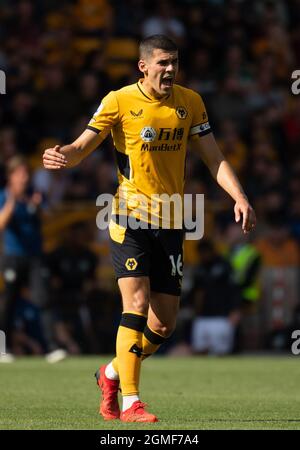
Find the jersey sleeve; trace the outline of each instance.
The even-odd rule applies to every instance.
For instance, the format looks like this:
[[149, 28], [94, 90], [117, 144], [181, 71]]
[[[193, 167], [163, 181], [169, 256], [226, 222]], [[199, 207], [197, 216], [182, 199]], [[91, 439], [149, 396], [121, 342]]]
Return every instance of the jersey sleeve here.
[[209, 123], [207, 114], [205, 106], [202, 99], [200, 95], [193, 91], [192, 100], [192, 115], [193, 113], [192, 123], [189, 134], [189, 136], [199, 135], [201, 137], [208, 134], [212, 131]]
[[98, 108], [89, 122], [87, 128], [98, 133], [102, 133], [106, 135], [110, 132], [112, 128], [119, 120], [119, 108], [118, 103], [115, 92], [111, 91], [106, 97], [104, 97]]

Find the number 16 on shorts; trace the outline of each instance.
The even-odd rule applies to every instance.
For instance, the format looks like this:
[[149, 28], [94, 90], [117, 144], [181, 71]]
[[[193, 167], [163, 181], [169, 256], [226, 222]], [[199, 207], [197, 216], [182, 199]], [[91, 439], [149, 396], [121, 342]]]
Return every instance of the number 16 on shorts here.
[[183, 270], [182, 272], [183, 267], [182, 256], [183, 255], [179, 254], [176, 261], [176, 258], [174, 255], [169, 255], [170, 260], [172, 265], [171, 275], [175, 277], [177, 273], [181, 278], [183, 275]]

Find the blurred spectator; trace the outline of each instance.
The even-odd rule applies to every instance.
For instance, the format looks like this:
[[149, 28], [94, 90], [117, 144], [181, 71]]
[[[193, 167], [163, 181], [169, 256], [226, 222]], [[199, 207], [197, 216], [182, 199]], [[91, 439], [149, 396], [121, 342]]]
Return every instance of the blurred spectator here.
[[12, 12], [8, 19], [7, 24], [6, 24], [11, 33], [10, 35], [15, 39], [16, 44], [21, 44], [22, 48], [22, 52], [24, 55], [31, 56], [35, 54], [36, 48], [36, 43], [38, 39], [40, 32], [39, 26], [40, 22], [37, 16], [37, 10], [34, 6], [33, 2], [29, 0], [22, 0], [16, 3], [16, 8], [11, 11]]
[[185, 28], [184, 24], [174, 13], [174, 6], [167, 0], [163, 2], [157, 2], [154, 9], [153, 15], [146, 19], [142, 24], [141, 29], [143, 38], [145, 37], [157, 34], [163, 34], [168, 36], [180, 45], [183, 45], [185, 36]]
[[241, 315], [241, 320], [237, 325], [235, 331], [235, 341], [234, 352], [239, 352], [244, 349], [253, 349], [258, 347], [258, 333], [256, 329], [257, 315], [260, 306], [261, 296], [261, 282], [260, 278], [261, 270], [261, 257], [256, 247], [250, 241], [249, 235], [245, 237], [240, 228], [239, 224], [230, 221], [222, 235], [223, 241], [226, 242], [226, 251], [225, 256], [230, 263], [233, 270], [233, 277], [240, 290], [241, 298], [241, 303], [240, 307]]
[[73, 122], [79, 109], [78, 100], [74, 95], [70, 87], [67, 82], [67, 78], [63, 67], [56, 65], [47, 65], [43, 71], [43, 86], [38, 96], [37, 100], [40, 110], [42, 129], [44, 136], [56, 138], [58, 140], [68, 140], [69, 124]]
[[247, 94], [249, 89], [252, 85], [252, 78], [253, 76], [250, 65], [246, 63], [245, 57], [242, 49], [239, 45], [233, 44], [228, 47], [225, 57], [225, 60], [222, 66], [220, 74], [221, 78], [230, 77], [236, 80], [237, 85], [237, 89], [242, 93]]
[[235, 328], [239, 322], [240, 318], [240, 293], [238, 288], [234, 281], [234, 274], [228, 262], [218, 254], [214, 248], [213, 244], [209, 241], [201, 240], [198, 247], [201, 260], [195, 271], [192, 290], [190, 294], [190, 300], [193, 304], [195, 317], [192, 322], [191, 343], [192, 348], [195, 353], [206, 353], [222, 355], [232, 352], [234, 343], [234, 336]]
[[276, 20], [270, 20], [269, 23], [264, 23], [263, 31], [260, 37], [254, 41], [253, 46], [254, 53], [258, 56], [263, 54], [266, 52], [271, 52], [276, 59], [275, 73], [280, 79], [288, 76], [294, 60], [293, 54], [289, 40], [290, 38], [288, 33], [284, 26]]
[[225, 156], [228, 161], [234, 169], [236, 173], [240, 176], [242, 175], [245, 168], [246, 162], [246, 156], [247, 150], [245, 145], [240, 138], [237, 131], [236, 126], [232, 121], [228, 120], [224, 120], [222, 123], [220, 133], [220, 138], [218, 142], [221, 150]]
[[101, 288], [97, 288], [92, 291], [88, 297], [88, 308], [90, 315], [90, 319], [89, 332], [92, 338], [91, 341], [91, 353], [100, 353], [113, 354], [115, 350], [115, 346], [114, 342], [117, 334], [117, 330], [121, 315], [121, 302], [118, 292], [108, 291]]
[[217, 91], [214, 98], [211, 103], [211, 108], [213, 117], [219, 125], [226, 118], [232, 120], [237, 126], [239, 130], [244, 130], [246, 121], [249, 114], [249, 108], [245, 101], [245, 92], [242, 90], [238, 81], [235, 77], [230, 75], [225, 78], [219, 83]]
[[54, 338], [57, 343], [71, 354], [76, 354], [89, 350], [90, 330], [90, 316], [87, 307], [87, 301], [89, 293], [95, 289], [95, 273], [97, 262], [97, 258], [92, 251], [89, 250], [88, 244], [90, 241], [88, 229], [84, 223], [78, 223], [73, 225], [66, 231], [62, 245], [48, 255], [49, 283], [51, 292], [50, 297], [50, 307], [53, 312], [54, 320], [55, 337]]
[[299, 148], [300, 138], [300, 98], [294, 97], [290, 102], [289, 110], [288, 110], [284, 119], [284, 129], [288, 143], [292, 148], [290, 148], [294, 151]]
[[30, 280], [26, 278], [28, 274], [23, 273], [19, 279], [19, 295], [16, 301], [10, 333], [10, 349], [13, 353], [0, 354], [0, 363], [10, 363], [16, 360], [14, 356], [31, 355], [37, 356], [44, 355], [46, 360], [50, 363], [56, 363], [66, 358], [67, 354], [65, 350], [57, 348], [51, 350], [45, 335], [45, 331], [47, 328], [43, 322], [42, 311], [39, 305], [32, 303], [32, 290], [30, 286]]
[[299, 197], [293, 197], [290, 202], [289, 219], [289, 226], [291, 231], [291, 235], [298, 241], [298, 244], [300, 244], [300, 206]]
[[262, 298], [260, 314], [261, 318], [261, 326], [264, 331], [265, 346], [267, 342], [270, 349], [283, 349], [283, 340], [278, 337], [286, 328], [292, 320], [293, 312], [299, 301], [300, 292], [299, 289], [299, 267], [300, 259], [299, 248], [296, 241], [290, 235], [289, 230], [283, 217], [275, 213], [269, 215], [269, 229], [265, 230], [265, 235], [258, 239], [255, 244], [262, 257], [262, 272], [261, 276], [262, 284]]
[[64, 198], [69, 185], [70, 185], [71, 181], [65, 174], [59, 171], [48, 171], [42, 168], [35, 171], [33, 178], [33, 184], [35, 189], [40, 192], [47, 197], [47, 203], [50, 208], [54, 208], [61, 203]]
[[29, 155], [33, 153], [37, 144], [39, 136], [39, 131], [32, 127], [32, 123], [37, 123], [39, 119], [38, 113], [35, 102], [35, 98], [30, 91], [20, 90], [15, 95], [12, 100], [11, 106], [5, 119], [6, 123], [14, 123], [16, 132], [16, 144], [23, 154]]
[[255, 82], [251, 91], [251, 95], [247, 95], [247, 105], [251, 111], [255, 112], [261, 110], [272, 107], [274, 112], [280, 117], [284, 112], [282, 108], [283, 103], [284, 99], [282, 92], [278, 88], [274, 86], [274, 74], [270, 72], [264, 70], [260, 70], [256, 75]]
[[99, 104], [99, 97], [100, 99], [98, 81], [97, 77], [94, 73], [90, 72], [91, 73], [84, 73], [80, 79], [79, 94], [79, 103], [78, 107], [82, 115], [88, 117], [94, 114]]
[[84, 36], [104, 36], [111, 31], [113, 24], [113, 12], [109, 1], [105, 0], [78, 0], [75, 5], [74, 12], [75, 25], [78, 30], [78, 33]]
[[3, 233], [3, 242], [4, 242], [2, 267], [5, 285], [5, 296], [4, 329], [7, 334], [7, 342], [9, 347], [11, 343], [11, 332], [16, 306], [17, 299], [21, 297], [20, 292], [21, 287], [20, 280], [28, 277], [32, 291], [32, 299], [35, 304], [41, 305], [43, 301], [43, 268], [41, 260], [42, 258], [42, 238], [40, 224], [40, 211], [42, 204], [42, 197], [40, 193], [33, 191], [30, 185], [30, 175], [28, 165], [25, 159], [20, 156], [15, 156], [7, 162], [7, 182], [6, 186], [0, 193], [0, 229]]
[[31, 302], [31, 292], [28, 279], [27, 280], [22, 273], [19, 283], [19, 296], [17, 299], [14, 313], [11, 336], [11, 350], [14, 355], [22, 355], [26, 354], [37, 355], [41, 355], [48, 352], [48, 347], [44, 333], [42, 322], [41, 311], [39, 306]]
[[[16, 129], [12, 127], [6, 126], [1, 129], [0, 139], [1, 151], [1, 162], [4, 169], [5, 167], [6, 161], [17, 153], [16, 131]], [[5, 180], [5, 177], [2, 179]]]
[[257, 303], [260, 299], [261, 295], [258, 277], [261, 264], [261, 257], [255, 246], [249, 242], [247, 238], [245, 238], [241, 231], [239, 224], [231, 223], [226, 229], [224, 238], [229, 248], [227, 255], [227, 257], [233, 269], [233, 276], [237, 285], [239, 286], [241, 293], [241, 306], [244, 311], [253, 310], [252, 305], [256, 309]]
[[188, 83], [190, 88], [198, 92], [207, 97], [208, 103], [210, 100], [210, 96], [214, 94], [217, 88], [217, 84], [214, 79], [212, 65], [211, 56], [209, 52], [204, 48], [195, 48], [191, 56], [193, 60], [193, 67], [187, 66], [188, 74]]
[[264, 266], [273, 267], [295, 267], [299, 266], [299, 249], [295, 240], [290, 237], [288, 228], [284, 218], [276, 212], [269, 214], [268, 221], [269, 228], [263, 237], [259, 238], [255, 244], [262, 256], [262, 261]]

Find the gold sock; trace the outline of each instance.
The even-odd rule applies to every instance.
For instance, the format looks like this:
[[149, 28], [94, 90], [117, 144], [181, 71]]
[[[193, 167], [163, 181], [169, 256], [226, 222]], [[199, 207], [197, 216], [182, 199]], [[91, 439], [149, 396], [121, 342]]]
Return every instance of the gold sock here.
[[118, 368], [117, 357], [115, 357], [111, 362], [112, 365], [114, 370], [115, 370], [116, 373], [119, 373]]
[[166, 340], [166, 338], [154, 331], [147, 325], [146, 326], [144, 330], [142, 342], [142, 361], [157, 351], [163, 342], [164, 343]]
[[117, 364], [113, 363], [113, 367], [117, 366], [119, 375], [122, 394], [124, 396], [138, 394], [139, 390], [139, 381], [141, 364], [143, 331], [145, 327], [147, 319], [144, 315], [134, 312], [124, 312], [119, 326], [116, 345], [116, 354]]
[[[143, 333], [142, 340], [142, 354], [141, 359], [142, 361], [157, 351], [163, 342], [165, 342], [166, 338], [157, 333], [150, 329], [150, 328], [147, 324], [146, 326]], [[114, 369], [117, 373], [119, 373], [117, 356], [112, 361], [112, 365]]]

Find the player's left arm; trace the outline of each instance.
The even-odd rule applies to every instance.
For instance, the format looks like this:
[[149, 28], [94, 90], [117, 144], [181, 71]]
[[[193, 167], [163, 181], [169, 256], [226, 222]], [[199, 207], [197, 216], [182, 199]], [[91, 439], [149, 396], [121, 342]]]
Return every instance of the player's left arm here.
[[255, 213], [249, 202], [247, 197], [236, 175], [219, 148], [212, 132], [211, 132], [203, 136], [195, 135], [190, 137], [190, 144], [192, 149], [204, 162], [210, 171], [213, 177], [224, 190], [232, 197], [235, 202], [234, 210], [236, 222], [239, 222], [242, 216], [242, 229], [244, 233], [247, 233], [255, 227], [256, 223], [256, 218]]

